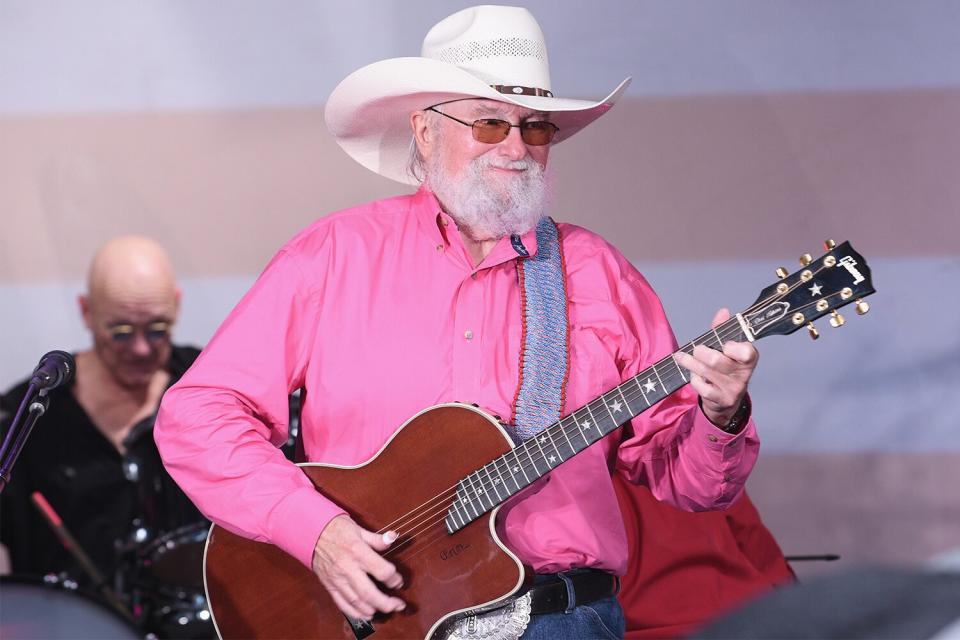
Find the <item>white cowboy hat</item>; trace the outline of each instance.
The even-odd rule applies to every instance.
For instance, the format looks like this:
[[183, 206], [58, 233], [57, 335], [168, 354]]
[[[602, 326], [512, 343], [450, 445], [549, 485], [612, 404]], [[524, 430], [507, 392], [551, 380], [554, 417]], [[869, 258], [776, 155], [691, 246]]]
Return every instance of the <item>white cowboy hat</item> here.
[[405, 184], [418, 184], [407, 168], [412, 139], [409, 117], [412, 112], [443, 102], [471, 97], [498, 100], [549, 113], [559, 130], [554, 139], [556, 143], [568, 138], [609, 110], [626, 89], [631, 79], [626, 79], [600, 102], [553, 97], [547, 55], [542, 31], [532, 14], [525, 8], [483, 5], [462, 10], [442, 20], [429, 31], [424, 40], [420, 57], [393, 58], [368, 65], [349, 75], [333, 91], [326, 105], [325, 117], [328, 128], [342, 148], [359, 163], [376, 173]]

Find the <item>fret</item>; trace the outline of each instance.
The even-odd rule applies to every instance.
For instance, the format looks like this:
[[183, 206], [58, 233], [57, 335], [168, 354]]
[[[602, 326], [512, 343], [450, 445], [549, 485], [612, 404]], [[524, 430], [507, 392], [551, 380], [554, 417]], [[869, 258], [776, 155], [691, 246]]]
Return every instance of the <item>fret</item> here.
[[531, 441], [539, 448], [539, 445], [533, 437], [524, 442], [522, 446], [532, 467], [535, 479], [540, 477], [546, 472], [541, 472], [534, 459], [531, 453], [532, 446], [530, 445]]
[[[530, 484], [531, 481], [523, 467], [523, 464], [519, 460], [517, 453], [517, 449], [523, 445], [519, 445], [512, 450], [514, 455], [515, 463], [516, 463], [515, 468], [521, 472], [526, 480], [526, 484]], [[517, 490], [522, 489], [514, 476], [514, 481], [517, 486]], [[512, 474], [516, 472], [515, 470], [512, 470]]]
[[[541, 441], [539, 436], [534, 436], [536, 437], [531, 438], [536, 444], [544, 461], [548, 467], [548, 471], [553, 468], [549, 463], [541, 445]], [[535, 463], [533, 468], [537, 469]], [[538, 469], [538, 476], [543, 475], [539, 473]]]
[[507, 476], [513, 479], [519, 491], [519, 485], [510, 470], [509, 464], [506, 458], [506, 454], [494, 460], [497, 475], [501, 479], [501, 483], [508, 497], [513, 495], [514, 491], [509, 488], [507, 480], [503, 471], [507, 471]]
[[559, 427], [559, 430], [563, 435], [566, 440], [571, 452], [570, 456], [568, 458], [579, 451], [574, 447], [560, 421], [555, 424]]
[[588, 444], [592, 444], [598, 440], [598, 437], [588, 437], [590, 433], [590, 429], [594, 429], [592, 423], [589, 419], [582, 419], [583, 410], [587, 407], [583, 407], [573, 414], [572, 415], [584, 439]]
[[479, 487], [477, 494], [480, 505], [484, 512], [488, 509], [483, 507], [483, 498], [485, 497], [489, 504], [489, 508], [493, 508], [495, 504], [490, 496], [489, 491], [480, 474], [480, 469], [470, 474], [476, 478], [476, 483]]
[[675, 355], [671, 354], [671, 358], [679, 373], [680, 373], [681, 377], [685, 383], [689, 381], [687, 379], [683, 372], [683, 370], [677, 362], [676, 363]]
[[633, 380], [640, 391], [649, 408], [652, 404], [647, 396], [645, 391], [643, 385], [641, 385], [639, 380], [639, 376], [634, 376]]
[[552, 434], [550, 428], [546, 428], [540, 433], [545, 434], [542, 436], [541, 443], [545, 440], [549, 441], [553, 446], [555, 452], [561, 463], [565, 461], [564, 457], [559, 451], [554, 434]]
[[623, 391], [623, 384], [616, 386], [615, 390], [616, 390], [620, 395], [623, 400], [625, 405], [627, 408], [629, 416], [634, 416], [639, 414], [641, 412], [634, 411], [625, 395]]
[[612, 411], [608, 405], [604, 394], [600, 396], [599, 400], [603, 405], [611, 419], [612, 423], [615, 425], [619, 424], [615, 418]]
[[498, 459], [494, 461], [494, 470], [496, 474], [496, 478], [495, 481], [498, 486], [502, 487], [507, 497], [513, 496], [513, 492], [509, 487], [506, 477], [504, 475], [504, 470], [505, 462], [498, 458]]
[[714, 328], [711, 330], [713, 334], [717, 341], [717, 347], [715, 347], [715, 350], [722, 351], [723, 340], [720, 337], [716, 330], [716, 328]]
[[[468, 522], [479, 515], [473, 506], [468, 494], [469, 492], [465, 483], [467, 482], [468, 478], [466, 478], [460, 482], [457, 494], [459, 501], [458, 509], [462, 512], [465, 517], [464, 519]], [[472, 508], [474, 512], [474, 516], [471, 516], [468, 507]]]
[[665, 395], [667, 392], [666, 387], [663, 383], [658, 371], [657, 372], [657, 368], [656, 364], [651, 368], [656, 376], [661, 388]]
[[455, 514], [459, 518], [461, 527], [467, 525], [467, 520], [462, 509], [459, 505], [455, 507], [454, 516]]
[[497, 487], [498, 481], [493, 478], [490, 473], [489, 469], [489, 465], [485, 465], [482, 469], [486, 472], [487, 478], [490, 480], [491, 486], [496, 494], [498, 499], [498, 503], [503, 501], [503, 496], [501, 496], [499, 491]]
[[591, 406], [592, 403], [588, 403], [585, 407], [598, 433], [601, 437], [606, 434], [604, 432], [592, 411]]
[[[448, 511], [449, 517], [455, 527], [448, 526], [448, 529], [453, 528], [459, 529], [466, 525], [464, 518], [460, 514], [460, 508], [455, 504], [450, 507]], [[457, 519], [461, 520], [457, 525]]]
[[482, 501], [479, 501], [478, 497], [479, 495], [474, 487], [474, 484], [472, 478], [473, 474], [467, 475], [467, 479], [470, 483], [472, 496], [468, 497], [465, 497], [466, 505], [472, 508], [474, 512], [474, 518], [479, 517], [480, 513], [474, 504], [476, 498], [479, 502], [482, 508]]
[[592, 442], [587, 437], [579, 423], [576, 417], [576, 411], [568, 416], [565, 420], [572, 422], [584, 443], [583, 449], [589, 446]]

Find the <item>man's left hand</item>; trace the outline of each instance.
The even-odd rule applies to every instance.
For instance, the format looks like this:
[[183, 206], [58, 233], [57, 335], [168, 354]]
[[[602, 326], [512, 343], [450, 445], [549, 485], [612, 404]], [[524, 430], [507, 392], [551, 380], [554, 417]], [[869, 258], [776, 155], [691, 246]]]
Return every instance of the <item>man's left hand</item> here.
[[[690, 384], [700, 395], [703, 412], [711, 422], [719, 427], [725, 427], [734, 416], [747, 390], [748, 382], [758, 362], [759, 354], [751, 343], [728, 341], [723, 344], [722, 352], [702, 345], [695, 345], [692, 356], [682, 352], [674, 354], [677, 364], [690, 372]], [[721, 309], [716, 313], [711, 326], [715, 328], [732, 317], [727, 309]]]

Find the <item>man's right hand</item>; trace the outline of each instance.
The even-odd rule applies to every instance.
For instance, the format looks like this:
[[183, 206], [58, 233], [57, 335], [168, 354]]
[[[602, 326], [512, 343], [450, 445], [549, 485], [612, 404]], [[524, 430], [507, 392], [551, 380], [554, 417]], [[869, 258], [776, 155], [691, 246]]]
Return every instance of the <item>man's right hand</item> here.
[[377, 612], [388, 613], [403, 610], [406, 605], [399, 598], [388, 596], [379, 589], [374, 579], [392, 590], [403, 586], [402, 577], [394, 565], [383, 558], [382, 554], [397, 537], [392, 531], [382, 535], [361, 528], [346, 514], [334, 517], [326, 526], [318, 539], [313, 553], [312, 568], [341, 611], [352, 618], [371, 619]]

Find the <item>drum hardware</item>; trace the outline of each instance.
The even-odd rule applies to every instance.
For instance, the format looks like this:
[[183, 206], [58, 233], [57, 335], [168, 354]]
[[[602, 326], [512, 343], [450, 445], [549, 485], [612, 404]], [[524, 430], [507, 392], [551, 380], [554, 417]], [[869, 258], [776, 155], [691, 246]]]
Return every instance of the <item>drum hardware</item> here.
[[[72, 555], [82, 569], [90, 578], [94, 587], [102, 596], [106, 602], [110, 606], [128, 622], [133, 623], [134, 619], [131, 613], [106, 582], [102, 574], [79, 543], [64, 524], [60, 517], [42, 494], [38, 491], [34, 491], [31, 495], [31, 500], [67, 551]], [[73, 583], [75, 589], [77, 583]]]
[[215, 631], [204, 592], [202, 571], [203, 553], [209, 526], [206, 522], [190, 524], [159, 535], [149, 535], [149, 529], [142, 526], [139, 520], [133, 520], [131, 534], [127, 541], [117, 544], [121, 555], [116, 580], [118, 591], [126, 595], [138, 624], [144, 629], [164, 638], [190, 639], [215, 637]]
[[[210, 638], [216, 634], [203, 589], [202, 565], [203, 551], [209, 525], [205, 522], [192, 524], [155, 537], [139, 518], [133, 520], [131, 532], [127, 540], [115, 542], [121, 561], [113, 578], [113, 588], [70, 532], [54, 509], [38, 491], [31, 496], [34, 504], [65, 548], [69, 551], [90, 581], [99, 598], [87, 593], [84, 598], [112, 611], [126, 626], [122, 631], [141, 630], [133, 636], [120, 635], [120, 631], [102, 630], [97, 621], [92, 622], [90, 637], [138, 637], [155, 640], [159, 637], [175, 639]], [[67, 618], [87, 618], [93, 615], [74, 611], [82, 605], [74, 604], [66, 609], [69, 613], [55, 613], [49, 624], [60, 625], [53, 628], [39, 623], [25, 623], [24, 629], [37, 629], [37, 633], [25, 632], [35, 637], [56, 638], [76, 637], [76, 628]], [[40, 595], [37, 584], [46, 586], [58, 593], [84, 593], [75, 581], [64, 575], [51, 574], [34, 584], [33, 590], [21, 595], [24, 600], [49, 600], [56, 596]], [[7, 634], [8, 621], [19, 620], [7, 614], [13, 600], [4, 599], [4, 640], [15, 640], [20, 634]], [[60, 606], [64, 598], [59, 596], [55, 606]]]

